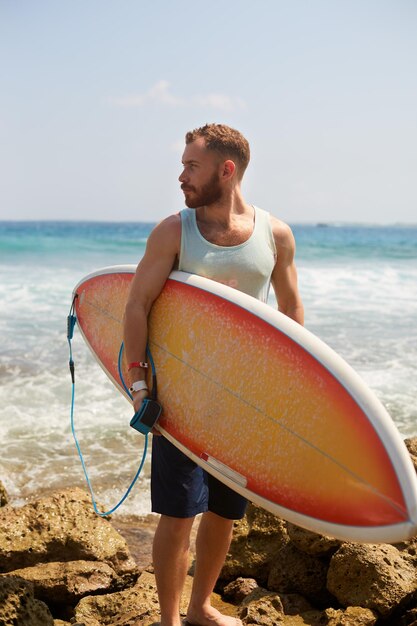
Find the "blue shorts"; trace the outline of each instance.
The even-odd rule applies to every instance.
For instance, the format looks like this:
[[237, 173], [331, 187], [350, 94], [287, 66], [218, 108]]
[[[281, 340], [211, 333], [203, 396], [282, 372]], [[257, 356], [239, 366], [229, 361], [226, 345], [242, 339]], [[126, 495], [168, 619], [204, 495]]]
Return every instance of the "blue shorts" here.
[[151, 489], [152, 511], [164, 515], [180, 518], [193, 517], [198, 514], [209, 511], [225, 518], [234, 520], [243, 518], [246, 512], [247, 500], [223, 484], [205, 471], [180, 451], [163, 436], [153, 436], [151, 466]]

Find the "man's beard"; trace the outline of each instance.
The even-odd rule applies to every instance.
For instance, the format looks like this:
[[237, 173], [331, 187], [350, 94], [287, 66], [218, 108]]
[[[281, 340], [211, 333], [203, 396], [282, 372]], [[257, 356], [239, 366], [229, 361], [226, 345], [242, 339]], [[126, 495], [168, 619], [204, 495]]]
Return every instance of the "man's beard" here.
[[222, 196], [222, 190], [219, 181], [218, 174], [215, 172], [209, 181], [201, 187], [200, 191], [198, 191], [193, 187], [188, 187], [184, 184], [185, 190], [191, 191], [193, 195], [191, 196], [185, 196], [185, 203], [188, 208], [197, 208], [201, 206], [208, 206], [220, 200]]

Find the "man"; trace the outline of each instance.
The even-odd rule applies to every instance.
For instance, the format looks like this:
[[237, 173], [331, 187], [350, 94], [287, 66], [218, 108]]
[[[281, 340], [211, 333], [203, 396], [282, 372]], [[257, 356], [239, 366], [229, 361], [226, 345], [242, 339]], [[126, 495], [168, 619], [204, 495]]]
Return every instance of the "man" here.
[[[160, 293], [168, 276], [174, 268], [201, 275], [228, 284], [266, 302], [270, 283], [274, 289], [280, 311], [303, 324], [303, 306], [298, 292], [296, 268], [294, 262], [295, 244], [291, 230], [287, 225], [263, 211], [246, 203], [241, 192], [241, 181], [249, 160], [249, 144], [239, 132], [224, 125], [211, 124], [187, 133], [183, 161], [183, 170], [179, 178], [188, 208], [163, 220], [150, 234], [145, 253], [137, 268], [125, 312], [125, 351], [130, 368], [131, 384], [139, 389], [134, 394], [134, 407], [137, 412], [148, 392], [143, 382], [146, 370], [139, 363], [146, 361], [147, 318], [153, 303]], [[161, 612], [161, 626], [180, 626], [179, 603], [188, 568], [190, 531], [196, 514], [202, 513], [196, 541], [196, 564], [187, 622], [201, 626], [236, 626], [240, 621], [222, 614], [211, 606], [210, 597], [229, 548], [234, 520], [244, 516], [246, 504], [244, 499], [205, 473], [161, 436], [154, 436], [152, 455], [152, 509], [161, 515], [154, 539], [153, 558]]]

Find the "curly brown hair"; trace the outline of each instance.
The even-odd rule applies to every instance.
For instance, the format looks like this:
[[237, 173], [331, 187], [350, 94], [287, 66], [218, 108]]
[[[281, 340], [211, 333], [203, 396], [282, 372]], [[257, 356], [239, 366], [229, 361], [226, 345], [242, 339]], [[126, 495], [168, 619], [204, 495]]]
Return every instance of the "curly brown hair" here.
[[218, 152], [221, 156], [232, 160], [236, 163], [239, 179], [241, 179], [250, 161], [250, 151], [249, 144], [245, 137], [238, 131], [226, 125], [212, 123], [193, 130], [186, 133], [185, 141], [187, 145], [200, 137], [204, 138], [206, 149]]

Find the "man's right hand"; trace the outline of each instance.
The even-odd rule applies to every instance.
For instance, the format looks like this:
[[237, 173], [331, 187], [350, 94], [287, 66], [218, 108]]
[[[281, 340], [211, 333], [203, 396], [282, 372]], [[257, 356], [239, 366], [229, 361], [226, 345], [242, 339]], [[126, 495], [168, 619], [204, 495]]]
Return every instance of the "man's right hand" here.
[[[136, 414], [140, 409], [145, 398], [149, 397], [149, 391], [147, 390], [143, 390], [141, 391], [135, 392], [132, 394], [133, 398], [133, 407]], [[160, 436], [161, 434], [158, 429], [154, 427], [151, 431], [153, 435], [155, 435]]]
[[136, 413], [140, 410], [142, 403], [145, 398], [149, 397], [149, 391], [147, 390], [140, 390], [142, 391], [133, 392], [132, 397], [133, 395], [133, 405], [135, 413]]

